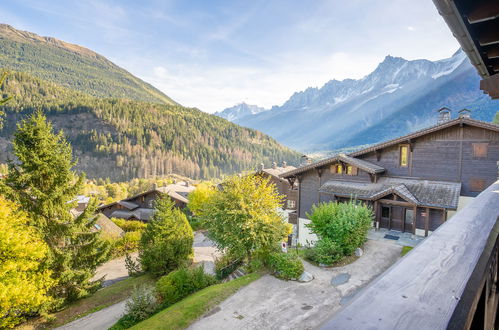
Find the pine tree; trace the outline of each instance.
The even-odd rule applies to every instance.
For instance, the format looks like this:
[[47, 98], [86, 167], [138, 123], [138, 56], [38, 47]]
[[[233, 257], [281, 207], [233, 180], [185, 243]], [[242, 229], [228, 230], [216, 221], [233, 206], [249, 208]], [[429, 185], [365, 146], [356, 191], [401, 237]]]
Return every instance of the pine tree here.
[[185, 214], [180, 210], [174, 206], [174, 202], [167, 196], [163, 196], [157, 200], [155, 205], [156, 211], [151, 221], [142, 234], [139, 249], [139, 258], [143, 270], [157, 276], [165, 274], [187, 263], [192, 256], [193, 252], [192, 246], [194, 237], [192, 229]]
[[84, 175], [73, 173], [72, 168], [77, 164], [73, 158], [70, 144], [66, 141], [62, 132], [55, 134], [51, 124], [47, 122], [42, 112], [38, 111], [19, 124], [14, 136], [13, 147], [17, 162], [9, 162], [9, 175], [0, 184], [0, 190], [8, 199], [19, 204], [30, 216], [32, 226], [36, 227], [50, 248], [50, 256], [48, 266], [57, 282], [51, 293], [56, 298], [60, 298], [59, 302], [77, 299], [98, 288], [100, 283], [90, 281], [98, 265], [106, 260], [109, 249], [108, 243], [100, 240], [99, 233], [92, 229], [96, 221], [94, 215], [96, 205], [93, 201], [81, 215], [74, 217], [70, 209], [75, 206], [74, 198], [82, 188]]

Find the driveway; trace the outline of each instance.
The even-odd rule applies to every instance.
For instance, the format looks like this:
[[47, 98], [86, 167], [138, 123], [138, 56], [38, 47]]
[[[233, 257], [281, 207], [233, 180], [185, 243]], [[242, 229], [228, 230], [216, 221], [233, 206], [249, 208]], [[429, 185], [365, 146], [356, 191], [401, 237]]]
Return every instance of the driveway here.
[[[104, 277], [105, 279], [102, 286], [105, 287], [124, 279], [129, 278], [128, 272], [125, 266], [125, 256], [124, 256], [109, 261], [100, 266], [96, 269], [96, 273], [92, 279], [95, 280]], [[130, 254], [133, 259], [136, 260], [138, 256], [138, 252], [134, 252]]]
[[315, 279], [307, 283], [299, 283], [295, 281], [283, 281], [269, 275], [265, 276], [245, 287], [223, 302], [216, 308], [192, 325], [189, 329], [309, 329], [318, 327], [340, 308], [342, 304], [346, 304], [358, 291], [400, 258], [401, 246], [389, 242], [375, 241], [369, 240], [365, 246], [364, 255], [350, 265], [330, 269], [317, 267], [304, 261], [306, 270], [314, 275]]

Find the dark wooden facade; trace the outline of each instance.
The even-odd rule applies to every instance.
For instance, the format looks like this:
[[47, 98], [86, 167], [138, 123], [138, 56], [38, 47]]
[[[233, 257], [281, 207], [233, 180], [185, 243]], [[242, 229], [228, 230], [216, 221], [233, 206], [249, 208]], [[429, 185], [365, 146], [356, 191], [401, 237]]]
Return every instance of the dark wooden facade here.
[[[355, 152], [341, 158], [335, 157], [309, 165], [287, 173], [283, 177], [288, 178], [292, 177], [299, 181], [298, 218], [306, 218], [313, 205], [322, 202], [347, 200], [353, 196], [373, 207], [378, 226], [390, 229], [410, 232], [421, 235], [426, 235], [447, 220], [447, 210], [456, 210], [457, 200], [451, 203], [444, 201], [456, 186], [460, 184], [457, 195], [475, 197], [497, 179], [497, 162], [499, 158], [499, 126], [474, 120], [469, 118], [458, 118], [418, 132]], [[363, 184], [367, 187], [383, 180], [394, 180], [400, 183], [401, 191], [396, 189], [382, 196], [363, 196], [347, 189], [339, 193], [336, 186], [330, 194], [323, 187], [330, 182], [355, 186]], [[403, 188], [413, 186], [415, 190], [419, 181], [423, 185], [428, 183], [436, 186], [421, 196], [427, 201], [418, 200], [409, 194], [404, 194]], [[336, 165], [342, 165], [343, 169], [349, 166], [356, 168], [349, 174], [335, 172]], [[401, 151], [402, 147], [407, 147], [407, 166], [401, 166]], [[374, 174], [369, 167], [385, 169], [382, 173]], [[364, 161], [360, 165], [368, 166], [366, 170], [355, 165], [357, 160]], [[448, 186], [452, 188], [447, 191], [440, 188]], [[428, 194], [436, 194], [428, 200]]]
[[154, 212], [154, 202], [162, 195], [167, 195], [174, 201], [175, 206], [182, 209], [186, 207], [188, 202], [187, 197], [188, 193], [194, 190], [195, 188], [187, 183], [173, 184], [163, 187], [154, 188], [145, 192], [120, 201], [98, 207], [98, 211], [110, 218], [115, 217], [131, 220], [149, 221]]
[[285, 179], [279, 176], [285, 173], [297, 169], [293, 166], [287, 166], [284, 162], [283, 166], [279, 167], [275, 162], [271, 168], [261, 168], [258, 172], [259, 175], [269, 178], [270, 182], [275, 185], [280, 195], [284, 196], [283, 205], [282, 204], [283, 209], [293, 211], [297, 210], [298, 196], [298, 189], [296, 180], [292, 178], [291, 180]]

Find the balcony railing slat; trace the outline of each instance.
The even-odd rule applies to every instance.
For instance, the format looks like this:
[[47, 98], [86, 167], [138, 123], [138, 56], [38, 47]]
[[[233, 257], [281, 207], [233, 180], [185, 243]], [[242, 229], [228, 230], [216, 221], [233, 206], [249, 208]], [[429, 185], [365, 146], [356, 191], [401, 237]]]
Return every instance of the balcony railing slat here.
[[[490, 244], [497, 241], [497, 225], [499, 214], [499, 181], [489, 187], [452, 218], [441, 226], [429, 237], [401, 259], [355, 297], [350, 304], [346, 306], [323, 325], [323, 329], [446, 329], [450, 324], [451, 319], [456, 320], [455, 312], [462, 296], [471, 295], [464, 290], [469, 288], [470, 279], [477, 276], [476, 271], [484, 262], [484, 251], [492, 254]], [[468, 309], [474, 309], [476, 302]], [[488, 274], [482, 274], [484, 278]]]

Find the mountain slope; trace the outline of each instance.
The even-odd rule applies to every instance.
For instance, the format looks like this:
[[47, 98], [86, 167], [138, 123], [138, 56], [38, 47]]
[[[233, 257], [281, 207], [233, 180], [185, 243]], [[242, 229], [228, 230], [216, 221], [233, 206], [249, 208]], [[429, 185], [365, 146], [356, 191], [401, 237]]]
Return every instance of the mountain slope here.
[[136, 100], [170, 104], [176, 104], [173, 100], [149, 84], [139, 79], [111, 62], [104, 57], [86, 48], [49, 37], [42, 37], [30, 32], [17, 30], [7, 24], [0, 24], [0, 69], [26, 72], [37, 78], [56, 83], [62, 86], [81, 91], [96, 97], [106, 97], [127, 98]]
[[90, 178], [108, 177], [114, 180], [126, 180], [137, 177], [149, 177], [175, 173], [195, 178], [208, 178], [253, 168], [262, 161], [268, 165], [273, 161], [287, 161], [291, 164], [297, 164], [300, 155], [281, 145], [266, 135], [252, 129], [243, 128], [219, 117], [205, 113], [199, 110], [180, 106], [136, 101], [124, 99], [98, 98], [35, 78], [25, 73], [12, 73], [0, 91], [14, 98], [1, 108], [6, 111], [5, 127], [0, 133], [0, 163], [11, 157], [11, 147], [9, 141], [19, 120], [36, 109], [42, 109], [57, 130], [63, 129], [79, 160], [79, 169], [85, 171]]
[[320, 88], [309, 88], [304, 91], [295, 93], [288, 101], [267, 111], [233, 120], [238, 124], [260, 130], [274, 137], [280, 142], [299, 150], [308, 151], [330, 150], [375, 143], [406, 134], [411, 131], [436, 123], [436, 110], [444, 106], [457, 110], [468, 108], [473, 110], [473, 118], [491, 121], [499, 106], [499, 101], [493, 101], [479, 89], [479, 77], [463, 52], [458, 50], [451, 58], [439, 61], [418, 60], [410, 61], [400, 58], [388, 56], [372, 73], [359, 80], [347, 79], [342, 81], [332, 80]]
[[229, 108], [227, 108], [222, 111], [214, 113], [214, 114], [227, 120], [232, 121], [240, 120], [246, 116], [255, 115], [262, 112], [267, 111], [265, 108], [259, 107], [255, 105], [250, 105], [243, 102], [241, 103]]

